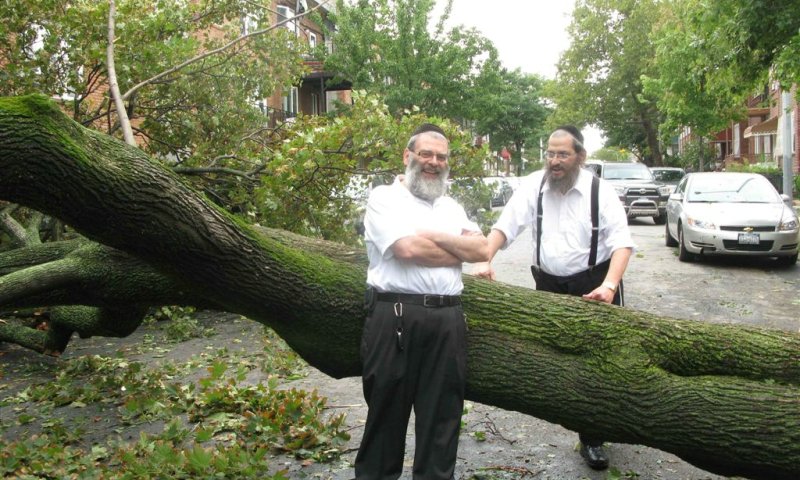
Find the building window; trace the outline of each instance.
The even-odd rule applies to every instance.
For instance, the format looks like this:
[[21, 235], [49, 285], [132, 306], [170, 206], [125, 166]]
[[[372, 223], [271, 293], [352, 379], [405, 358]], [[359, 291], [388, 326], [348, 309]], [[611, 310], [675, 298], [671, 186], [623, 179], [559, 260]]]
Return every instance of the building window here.
[[247, 14], [242, 17], [242, 35], [246, 35], [254, 32], [258, 30], [258, 22], [255, 16], [251, 14]]
[[733, 147], [734, 153], [733, 151], [734, 156], [739, 157], [741, 154], [740, 128], [740, 123], [735, 123], [733, 130]]
[[309, 47], [312, 49], [316, 48], [317, 44], [317, 37], [316, 33], [312, 32], [308, 32], [308, 39]]
[[326, 111], [329, 112], [334, 112], [336, 109], [336, 101], [338, 100], [338, 96], [336, 91], [325, 91]]
[[298, 114], [299, 100], [299, 92], [297, 87], [292, 87], [283, 98], [283, 109], [286, 113], [287, 117], [294, 117]]
[[[283, 5], [277, 5], [278, 23], [295, 16], [295, 13], [293, 9], [287, 6]], [[296, 32], [296, 21], [289, 21], [283, 26], [292, 32]]]
[[320, 98], [318, 94], [314, 93], [312, 93], [310, 97], [311, 97], [311, 113], [314, 115], [319, 115], [320, 111], [319, 110], [319, 102]]

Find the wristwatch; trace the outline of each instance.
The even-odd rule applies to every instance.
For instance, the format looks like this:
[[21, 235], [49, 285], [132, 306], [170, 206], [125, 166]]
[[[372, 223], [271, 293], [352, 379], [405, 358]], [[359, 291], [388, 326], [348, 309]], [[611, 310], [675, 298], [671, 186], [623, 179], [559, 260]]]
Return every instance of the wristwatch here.
[[615, 294], [618, 287], [618, 285], [613, 283], [609, 281], [602, 281], [602, 286], [610, 290]]

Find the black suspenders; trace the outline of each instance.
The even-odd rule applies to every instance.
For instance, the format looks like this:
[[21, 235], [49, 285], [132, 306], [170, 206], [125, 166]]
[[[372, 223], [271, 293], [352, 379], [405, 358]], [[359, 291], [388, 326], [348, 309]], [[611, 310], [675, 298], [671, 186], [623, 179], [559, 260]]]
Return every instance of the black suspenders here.
[[598, 204], [599, 190], [599, 179], [596, 175], [592, 177], [591, 198], [591, 216], [592, 226], [590, 250], [588, 265], [591, 269], [596, 263], [599, 228], [599, 208]]
[[[594, 267], [596, 263], [599, 229], [599, 178], [593, 175], [592, 179], [591, 194], [590, 200], [591, 202], [591, 215], [592, 227], [589, 259], [588, 264], [589, 268]], [[543, 189], [548, 176], [544, 175], [540, 186], [537, 204], [536, 218], [537, 226], [537, 237], [536, 266], [541, 269], [540, 257], [543, 211], [542, 207]]]
[[544, 173], [540, 186], [539, 193], [537, 203], [537, 209], [536, 214], [537, 220], [537, 239], [536, 262], [536, 267], [541, 268], [540, 256], [541, 244], [542, 221], [543, 215], [543, 211], [541, 206], [543, 197], [543, 188], [547, 179], [547, 175]]

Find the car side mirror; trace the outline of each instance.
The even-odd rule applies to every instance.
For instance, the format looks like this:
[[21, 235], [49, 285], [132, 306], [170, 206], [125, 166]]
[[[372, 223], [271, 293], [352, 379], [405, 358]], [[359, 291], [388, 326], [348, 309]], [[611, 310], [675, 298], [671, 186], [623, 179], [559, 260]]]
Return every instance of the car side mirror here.
[[683, 194], [681, 193], [672, 193], [671, 195], [670, 193], [669, 200], [672, 201], [677, 201], [679, 202], [683, 200]]
[[793, 208], [793, 202], [792, 198], [788, 195], [784, 193], [780, 195], [785, 205], [786, 205], [791, 208], [792, 206]]

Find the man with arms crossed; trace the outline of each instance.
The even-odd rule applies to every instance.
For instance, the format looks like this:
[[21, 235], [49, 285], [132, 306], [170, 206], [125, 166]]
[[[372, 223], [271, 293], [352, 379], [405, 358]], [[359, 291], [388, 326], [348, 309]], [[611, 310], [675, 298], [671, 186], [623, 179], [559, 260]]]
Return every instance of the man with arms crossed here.
[[412, 406], [415, 413], [416, 446], [413, 473], [413, 479], [452, 479], [454, 471], [464, 396], [466, 368], [466, 321], [461, 304], [462, 262], [488, 262], [487, 241], [477, 225], [468, 220], [463, 208], [445, 194], [448, 174], [449, 144], [442, 129], [426, 123], [414, 132], [403, 154], [406, 172], [391, 185], [374, 188], [369, 198], [365, 220], [365, 236], [370, 263], [368, 271], [367, 314], [362, 338], [363, 388], [368, 410], [365, 430], [355, 462], [355, 473], [358, 480], [397, 479], [402, 473], [406, 432]]
[[[500, 248], [506, 248], [529, 224], [532, 229], [534, 255], [531, 269], [538, 290], [580, 296], [585, 299], [623, 305], [622, 278], [634, 247], [624, 209], [613, 187], [583, 168], [586, 158], [582, 135], [576, 127], [568, 125], [557, 128], [549, 137], [545, 168], [526, 177], [504, 209], [488, 237], [490, 260]], [[592, 469], [605, 469], [608, 465], [608, 458], [602, 446], [603, 440], [579, 433], [581, 444], [581, 454]], [[476, 266], [473, 274], [494, 280], [494, 271], [488, 263]]]

